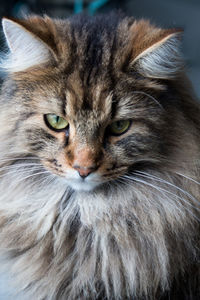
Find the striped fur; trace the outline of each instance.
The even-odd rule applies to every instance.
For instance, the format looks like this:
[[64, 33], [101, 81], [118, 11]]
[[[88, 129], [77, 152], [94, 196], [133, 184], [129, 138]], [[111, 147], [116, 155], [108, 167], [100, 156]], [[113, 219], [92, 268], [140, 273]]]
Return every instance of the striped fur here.
[[[200, 183], [199, 151], [200, 111], [199, 105], [193, 98], [189, 82], [185, 77], [178, 48], [180, 30], [173, 29], [167, 30], [157, 28], [143, 20], [139, 21], [114, 13], [106, 16], [89, 17], [77, 16], [64, 20], [54, 20], [35, 16], [24, 20], [4, 20], [4, 30], [10, 51], [9, 60], [2, 63], [7, 72], [7, 77], [3, 85], [1, 94], [0, 127], [0, 244], [1, 266], [12, 273], [12, 283], [21, 299], [54, 300], [147, 299], [196, 299], [200, 297], [199, 257]], [[44, 115], [50, 113], [66, 118], [70, 125], [66, 130], [58, 132], [51, 129], [45, 121]], [[130, 120], [130, 126], [124, 134], [114, 136], [111, 132], [111, 123], [121, 120]], [[85, 178], [81, 179], [75, 165], [77, 161], [93, 171]], [[14, 38], [17, 31], [18, 39]]]

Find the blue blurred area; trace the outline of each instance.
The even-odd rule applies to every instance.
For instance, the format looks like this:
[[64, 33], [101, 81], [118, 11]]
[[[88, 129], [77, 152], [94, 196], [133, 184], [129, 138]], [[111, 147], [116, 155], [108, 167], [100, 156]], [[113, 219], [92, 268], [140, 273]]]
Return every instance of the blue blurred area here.
[[[40, 1], [34, 0], [21, 0], [19, 1], [15, 0], [11, 0], [7, 1], [3, 0], [4, 4], [2, 11], [5, 11], [5, 15], [9, 15], [17, 17], [20, 17], [27, 14], [32, 12], [37, 13], [46, 13], [51, 15], [58, 16], [65, 14], [65, 15], [82, 13], [83, 12], [92, 15], [96, 13], [106, 5], [111, 3], [112, 7], [118, 6], [118, 8], [120, 7], [119, 3], [122, 1], [118, 0], [74, 0], [44, 0]], [[62, 9], [62, 14], [61, 12]]]
[[[100, 8], [106, 4], [109, 0], [94, 0], [96, 1], [91, 1], [89, 4], [88, 2], [85, 10], [87, 11], [89, 15], [94, 15]], [[84, 0], [74, 0], [74, 11], [73, 9], [74, 14], [82, 13], [84, 10]]]

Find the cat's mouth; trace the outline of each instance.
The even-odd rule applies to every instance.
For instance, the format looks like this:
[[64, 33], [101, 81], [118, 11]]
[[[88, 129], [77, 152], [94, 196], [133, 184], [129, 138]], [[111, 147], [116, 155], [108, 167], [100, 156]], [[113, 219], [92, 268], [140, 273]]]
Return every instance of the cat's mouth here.
[[99, 182], [93, 181], [88, 181], [84, 179], [80, 178], [81, 179], [68, 179], [67, 182], [70, 186], [73, 189], [77, 191], [91, 191], [98, 187], [98, 186], [103, 183]]
[[72, 174], [67, 173], [65, 177], [65, 179], [67, 183], [70, 187], [76, 191], [92, 191], [94, 190], [105, 182], [101, 176], [99, 174], [95, 173], [91, 174], [85, 178], [80, 177], [78, 174], [73, 172], [74, 173], [69, 172]]
[[91, 191], [95, 189], [104, 183], [105, 183], [105, 180], [101, 174], [97, 172], [93, 172], [90, 174], [83, 176], [83, 173], [82, 175], [76, 170], [72, 168], [61, 168], [61, 165], [58, 165], [58, 162], [56, 167], [47, 161], [44, 161], [43, 164], [47, 170], [48, 170], [52, 173], [60, 178], [75, 191]]
[[[124, 166], [118, 167], [116, 170], [112, 168], [108, 169], [107, 168], [105, 172], [105, 167], [102, 172], [98, 169], [97, 171], [91, 172], [81, 173], [80, 170], [77, 170], [73, 168], [61, 168], [61, 164], [60, 166], [56, 160], [56, 166], [52, 165], [53, 164], [49, 161], [44, 161], [43, 164], [50, 172], [59, 177], [70, 187], [75, 191], [82, 191], [87, 192], [94, 191], [99, 188], [105, 186], [110, 186], [110, 183], [117, 180], [122, 175], [126, 173], [128, 167]], [[53, 161], [55, 165], [55, 160], [53, 160]]]
[[86, 191], [91, 192], [89, 191], [94, 191], [97, 189], [108, 186], [112, 186], [110, 184], [111, 182], [115, 182], [117, 181], [119, 185], [123, 181], [118, 181], [119, 178], [127, 172], [127, 168], [124, 166], [116, 170], [112, 170], [112, 172], [100, 173], [102, 172], [93, 172], [84, 178], [76, 171], [74, 170], [68, 170], [65, 174], [65, 179], [70, 187], [76, 191]]

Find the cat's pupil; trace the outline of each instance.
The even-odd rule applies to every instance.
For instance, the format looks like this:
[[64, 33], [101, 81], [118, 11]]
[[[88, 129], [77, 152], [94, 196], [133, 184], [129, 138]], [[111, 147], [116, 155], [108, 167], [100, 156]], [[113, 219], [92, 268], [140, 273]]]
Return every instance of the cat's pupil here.
[[124, 126], [124, 122], [122, 121], [117, 121], [116, 124], [117, 129], [119, 130], [123, 128]]

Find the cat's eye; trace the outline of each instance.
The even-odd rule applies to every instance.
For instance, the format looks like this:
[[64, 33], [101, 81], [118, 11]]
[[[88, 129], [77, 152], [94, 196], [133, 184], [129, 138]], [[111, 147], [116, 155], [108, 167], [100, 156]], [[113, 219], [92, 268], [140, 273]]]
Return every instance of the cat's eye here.
[[129, 129], [131, 122], [130, 120], [121, 120], [114, 122], [109, 126], [109, 130], [112, 135], [119, 135], [123, 134]]
[[44, 116], [45, 121], [47, 125], [47, 126], [54, 130], [59, 131], [63, 130], [68, 128], [69, 124], [67, 120], [57, 115], [53, 114], [47, 114], [45, 115]]

